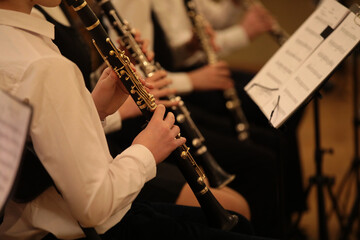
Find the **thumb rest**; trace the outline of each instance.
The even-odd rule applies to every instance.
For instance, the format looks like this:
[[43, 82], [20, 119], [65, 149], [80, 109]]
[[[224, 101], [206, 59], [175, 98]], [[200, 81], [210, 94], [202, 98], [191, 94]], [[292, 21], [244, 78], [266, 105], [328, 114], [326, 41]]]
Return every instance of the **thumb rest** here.
[[[142, 113], [149, 122], [157, 106], [154, 97], [148, 93], [131, 67], [129, 58], [121, 51], [115, 47], [99, 20], [85, 0], [66, 0], [67, 4], [73, 8], [80, 18], [92, 37], [92, 41], [101, 56], [107, 65], [113, 69], [128, 91]], [[206, 216], [210, 226], [226, 230], [232, 229], [238, 222], [238, 216], [233, 215], [226, 211], [216, 199], [205, 183], [205, 176], [189, 152], [190, 148], [183, 144], [172, 152], [170, 156], [175, 159], [180, 170], [189, 184]], [[180, 138], [180, 134], [176, 137]]]

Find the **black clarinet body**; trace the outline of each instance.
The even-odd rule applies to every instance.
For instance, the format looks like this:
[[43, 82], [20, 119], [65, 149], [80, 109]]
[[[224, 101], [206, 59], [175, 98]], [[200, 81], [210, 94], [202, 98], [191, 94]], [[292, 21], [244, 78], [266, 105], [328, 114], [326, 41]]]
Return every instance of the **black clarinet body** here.
[[[205, 28], [205, 21], [202, 15], [198, 13], [195, 2], [192, 0], [184, 0], [185, 7], [191, 22], [200, 41], [201, 46], [207, 58], [207, 64], [213, 64], [218, 62], [218, 57], [210, 43], [210, 40]], [[235, 131], [236, 129], [238, 139], [241, 141], [248, 139], [249, 135], [249, 125], [241, 106], [241, 101], [238, 96], [237, 90], [234, 88], [231, 88], [224, 90], [223, 95], [226, 101], [226, 107], [229, 111], [234, 119], [235, 125]]]
[[[210, 187], [219, 188], [225, 186], [235, 178], [235, 175], [227, 173], [224, 169], [223, 170], [209, 151], [204, 143], [205, 139], [192, 119], [189, 111], [185, 104], [182, 100], [180, 96], [171, 95], [167, 96], [167, 100], [174, 101], [179, 101], [179, 105], [171, 108], [171, 110], [174, 114], [178, 124], [185, 134], [187, 139], [190, 140], [191, 146], [196, 159], [203, 168], [208, 179]], [[136, 41], [132, 33], [129, 23], [124, 19], [123, 19], [115, 8], [110, 0], [96, 0], [115, 31], [120, 38], [122, 46], [126, 48], [146, 77], [152, 76], [155, 72], [162, 69], [159, 63], [149, 61]]]
[[[153, 113], [157, 106], [154, 97], [148, 93], [131, 67], [129, 58], [112, 43], [107, 33], [94, 13], [85, 0], [66, 0], [67, 4], [74, 9], [89, 32], [96, 48], [108, 66], [114, 70], [129, 92], [135, 102], [146, 119], [150, 120]], [[196, 163], [189, 151], [189, 147], [183, 144], [174, 151], [171, 155], [177, 162], [178, 166], [198, 200], [206, 216], [210, 226], [226, 230], [232, 229], [238, 222], [238, 217], [227, 212], [217, 200], [209, 189], [204, 181], [204, 176], [201, 170]]]

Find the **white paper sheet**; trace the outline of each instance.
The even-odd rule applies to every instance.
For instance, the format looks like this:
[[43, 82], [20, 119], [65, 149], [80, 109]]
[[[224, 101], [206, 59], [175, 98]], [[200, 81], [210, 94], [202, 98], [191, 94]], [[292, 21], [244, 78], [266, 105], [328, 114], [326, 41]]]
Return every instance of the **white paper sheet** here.
[[[355, 20], [356, 16], [346, 8], [336, 1], [332, 0], [327, 0], [322, 3], [278, 51], [274, 55], [245, 87], [246, 91], [259, 107], [275, 128], [279, 127], [307, 98], [326, 78], [334, 69], [349, 53], [356, 45], [360, 39], [360, 27]], [[331, 34], [325, 38], [321, 35], [329, 26], [332, 30]]]

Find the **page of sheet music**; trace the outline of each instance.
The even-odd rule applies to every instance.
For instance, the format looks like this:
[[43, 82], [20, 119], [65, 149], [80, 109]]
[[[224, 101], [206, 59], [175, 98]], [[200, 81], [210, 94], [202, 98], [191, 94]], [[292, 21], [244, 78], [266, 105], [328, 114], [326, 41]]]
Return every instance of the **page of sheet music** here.
[[[245, 89], [249, 95], [256, 103], [274, 127], [279, 127], [331, 72], [356, 44], [359, 40], [358, 36], [360, 28], [354, 21], [355, 15], [335, 0], [328, 0], [323, 2], [314, 12], [264, 66], [259, 72], [247, 85]], [[330, 30], [331, 34], [325, 39], [322, 34], [325, 29]]]
[[21, 159], [31, 117], [31, 108], [6, 94], [2, 91], [0, 91], [0, 165], [0, 212], [3, 207], [13, 186], [16, 175]]
[[[291, 114], [316, 88], [333, 70], [342, 60], [356, 45], [360, 40], [360, 27], [354, 21], [356, 16], [351, 12], [337, 29], [320, 45], [312, 55], [312, 57], [307, 59], [299, 69], [280, 90], [281, 94], [281, 102], [279, 105], [279, 111], [275, 111], [271, 122], [274, 126], [278, 126], [286, 120], [287, 115]], [[271, 103], [264, 106], [264, 112], [271, 112], [274, 108]]]

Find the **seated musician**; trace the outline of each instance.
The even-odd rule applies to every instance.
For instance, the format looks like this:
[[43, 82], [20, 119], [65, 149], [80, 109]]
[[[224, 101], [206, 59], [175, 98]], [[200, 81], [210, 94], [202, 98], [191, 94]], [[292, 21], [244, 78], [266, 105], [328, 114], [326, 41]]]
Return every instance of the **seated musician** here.
[[[155, 177], [157, 164], [161, 162], [175, 149], [185, 143], [185, 138], [175, 138], [179, 133], [179, 127], [174, 124], [175, 120], [172, 113], [165, 114], [165, 107], [161, 104], [157, 106], [146, 128], [132, 140], [132, 145], [114, 158], [110, 155], [102, 125], [106, 124], [106, 117], [118, 110], [128, 96], [128, 91], [114, 71], [107, 67], [91, 94], [86, 88], [81, 72], [76, 65], [61, 55], [58, 49], [51, 40], [54, 36], [53, 25], [42, 19], [29, 14], [36, 3], [51, 8], [59, 5], [60, 0], [0, 0], [0, 50], [0, 88], [30, 103], [35, 108], [30, 130], [30, 136], [34, 150], [54, 183], [32, 201], [26, 203], [10, 202], [6, 207], [3, 222], [0, 227], [0, 238], [5, 240], [10, 239], [40, 239], [51, 233], [60, 239], [76, 239], [85, 237], [82, 228], [93, 228], [100, 234], [102, 239], [137, 239], [155, 236], [161, 239], [258, 239], [240, 232], [248, 222], [240, 216], [240, 221], [230, 232], [207, 226], [207, 222], [219, 216], [206, 217], [199, 207], [187, 207], [170, 204], [132, 203], [145, 183]], [[145, 87], [152, 88], [142, 80]]]

